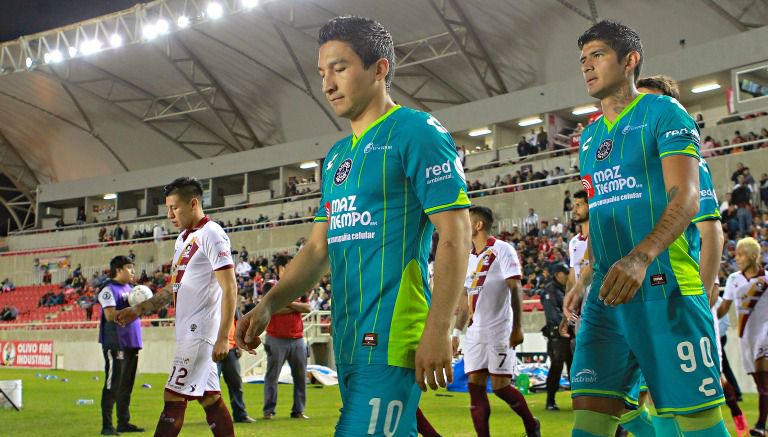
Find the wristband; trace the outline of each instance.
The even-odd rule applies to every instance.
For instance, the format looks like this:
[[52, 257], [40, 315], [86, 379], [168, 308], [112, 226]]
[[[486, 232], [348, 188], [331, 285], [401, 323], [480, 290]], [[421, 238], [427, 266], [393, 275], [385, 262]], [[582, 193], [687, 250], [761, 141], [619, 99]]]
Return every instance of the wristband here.
[[453, 331], [453, 337], [455, 337], [459, 338], [461, 336], [462, 332], [462, 330], [458, 329], [455, 328]]

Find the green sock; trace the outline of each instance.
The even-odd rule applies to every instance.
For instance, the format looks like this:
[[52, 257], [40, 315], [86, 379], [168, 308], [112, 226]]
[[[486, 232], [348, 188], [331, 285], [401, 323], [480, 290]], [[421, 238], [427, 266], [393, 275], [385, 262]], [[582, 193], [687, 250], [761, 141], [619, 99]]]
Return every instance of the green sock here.
[[587, 410], [574, 410], [574, 427], [572, 433], [572, 437], [613, 437], [619, 424], [619, 418], [615, 416], [600, 413]]
[[678, 437], [681, 435], [676, 422], [674, 416], [668, 415], [655, 415], [651, 417], [656, 437]]
[[620, 423], [622, 427], [631, 432], [637, 437], [655, 437], [654, 427], [651, 418], [645, 405], [641, 405], [638, 409], [625, 414], [621, 416]]
[[684, 437], [730, 437], [722, 417], [721, 409], [718, 405], [717, 407], [688, 415], [676, 415], [675, 419]]

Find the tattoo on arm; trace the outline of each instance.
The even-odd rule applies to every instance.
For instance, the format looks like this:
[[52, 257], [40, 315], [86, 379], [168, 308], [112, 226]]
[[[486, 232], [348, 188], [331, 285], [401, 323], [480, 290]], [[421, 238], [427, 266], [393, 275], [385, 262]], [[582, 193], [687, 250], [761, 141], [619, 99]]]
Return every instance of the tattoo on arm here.
[[163, 288], [163, 289], [158, 290], [154, 296], [138, 305], [138, 309], [140, 313], [153, 313], [158, 311], [166, 305], [172, 301], [172, 294], [168, 289]]
[[[691, 218], [682, 205], [674, 201], [680, 190], [678, 186], [674, 186], [669, 189], [667, 194], [669, 203], [655, 227], [646, 238], [654, 247], [656, 253], [660, 253], [667, 248], [683, 233], [690, 222]], [[643, 254], [645, 258], [639, 258], [635, 261], [650, 261], [647, 255]]]

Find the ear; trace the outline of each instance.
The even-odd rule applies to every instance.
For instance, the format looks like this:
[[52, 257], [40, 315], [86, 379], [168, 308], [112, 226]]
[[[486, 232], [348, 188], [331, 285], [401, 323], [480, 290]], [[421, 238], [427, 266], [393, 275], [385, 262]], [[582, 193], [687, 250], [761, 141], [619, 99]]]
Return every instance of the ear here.
[[388, 59], [384, 58], [381, 58], [374, 63], [375, 69], [375, 79], [378, 81], [385, 81], [386, 77], [390, 70], [390, 63]]
[[[625, 71], [628, 73], [634, 73], [635, 69], [641, 60], [641, 56], [639, 52], [635, 51], [630, 51], [627, 55], [625, 59]], [[637, 79], [639, 78], [634, 78]]]

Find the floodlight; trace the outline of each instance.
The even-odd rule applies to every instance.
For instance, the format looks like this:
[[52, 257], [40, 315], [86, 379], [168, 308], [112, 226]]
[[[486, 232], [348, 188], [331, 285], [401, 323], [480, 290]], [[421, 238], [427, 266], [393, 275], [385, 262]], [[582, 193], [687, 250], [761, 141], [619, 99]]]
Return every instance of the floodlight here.
[[208, 17], [215, 20], [222, 17], [224, 12], [223, 8], [221, 4], [217, 2], [209, 2], [206, 8], [206, 12]]

